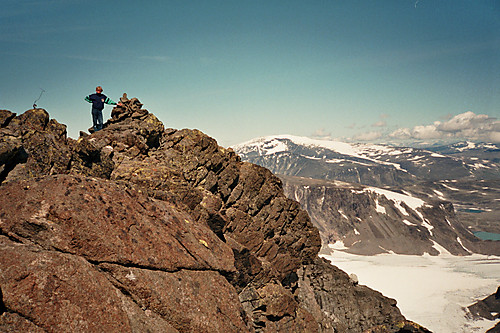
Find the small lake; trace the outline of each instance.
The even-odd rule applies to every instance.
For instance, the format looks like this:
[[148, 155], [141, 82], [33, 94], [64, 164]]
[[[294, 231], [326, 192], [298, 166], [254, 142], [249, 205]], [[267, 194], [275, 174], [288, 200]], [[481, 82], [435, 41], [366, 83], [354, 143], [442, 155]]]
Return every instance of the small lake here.
[[470, 213], [480, 213], [485, 212], [485, 210], [470, 208], [468, 209], [459, 209], [460, 211]]
[[479, 238], [483, 240], [489, 240], [500, 241], [500, 234], [494, 233], [486, 232], [480, 231], [482, 232], [474, 232], [474, 235]]

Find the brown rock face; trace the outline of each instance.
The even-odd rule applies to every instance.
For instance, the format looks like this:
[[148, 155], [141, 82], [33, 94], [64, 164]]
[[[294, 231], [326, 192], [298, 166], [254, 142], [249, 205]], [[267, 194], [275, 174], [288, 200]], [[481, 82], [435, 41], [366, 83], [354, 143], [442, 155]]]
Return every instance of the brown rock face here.
[[156, 201], [138, 192], [121, 187], [112, 182], [79, 176], [63, 175], [45, 177], [39, 181], [25, 181], [10, 183], [0, 187], [1, 205], [0, 211], [2, 222], [0, 226], [3, 233], [33, 242], [48, 250], [55, 250], [83, 257], [92, 262], [104, 262], [169, 271], [175, 271], [180, 269], [234, 271], [231, 249], [224, 243], [205, 225], [196, 222], [188, 215], [178, 211], [173, 206], [161, 201]]
[[137, 329], [160, 329], [171, 332], [175, 331], [166, 321], [155, 315], [149, 317], [135, 304], [113, 288], [106, 275], [93, 268], [91, 264], [79, 257], [53, 251], [45, 251], [35, 247], [13, 242], [2, 236], [0, 240], [0, 260], [2, 267], [0, 278], [3, 294], [3, 300], [7, 311], [2, 317], [0, 325], [8, 331], [17, 331], [22, 328], [27, 329], [31, 327], [36, 331], [70, 332], [97, 331], [117, 332], [130, 331]]
[[345, 274], [317, 257], [321, 243], [318, 231], [298, 203], [284, 197], [281, 181], [264, 168], [241, 161], [234, 152], [218, 146], [215, 140], [196, 130], [169, 130], [135, 98], [129, 99], [124, 95], [103, 130], [80, 137], [77, 141], [66, 138], [65, 127], [50, 119], [43, 109], [30, 110], [20, 116], [0, 109], [0, 281], [0, 331], [104, 332], [360, 332], [385, 328], [387, 332], [421, 332], [425, 331], [406, 322], [393, 301], [366, 287], [354, 285]]
[[126, 290], [138, 305], [160, 315], [179, 331], [210, 332], [240, 332], [249, 330], [245, 323], [246, 318], [234, 289], [223, 276], [217, 272], [208, 270], [204, 271], [181, 270], [172, 273], [124, 267], [119, 265], [103, 264], [98, 266], [113, 277], [113, 283], [117, 288]]
[[405, 320], [396, 306], [396, 301], [385, 297], [381, 294], [365, 286], [359, 285], [344, 272], [321, 258], [317, 258], [313, 264], [303, 266], [298, 272], [299, 281], [298, 298], [304, 306], [322, 326], [322, 331], [347, 332], [403, 332], [429, 332], [429, 331], [412, 322]]

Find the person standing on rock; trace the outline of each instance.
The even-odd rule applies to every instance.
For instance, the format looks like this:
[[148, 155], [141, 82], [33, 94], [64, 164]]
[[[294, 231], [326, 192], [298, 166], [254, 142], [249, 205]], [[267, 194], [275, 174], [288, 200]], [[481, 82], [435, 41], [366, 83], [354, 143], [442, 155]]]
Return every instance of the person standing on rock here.
[[104, 104], [115, 105], [121, 105], [113, 101], [106, 96], [107, 95], [102, 94], [103, 88], [100, 86], [96, 86], [96, 93], [85, 97], [85, 101], [92, 103], [92, 107], [91, 111], [93, 122], [93, 127], [94, 131], [102, 130], [103, 126], [103, 118], [102, 111], [104, 108]]

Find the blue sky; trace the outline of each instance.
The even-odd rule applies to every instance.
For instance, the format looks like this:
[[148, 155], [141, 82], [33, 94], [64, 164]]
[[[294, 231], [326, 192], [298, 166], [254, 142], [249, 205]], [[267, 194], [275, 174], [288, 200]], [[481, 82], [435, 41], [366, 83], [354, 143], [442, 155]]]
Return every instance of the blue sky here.
[[[94, 3], [77, 0], [3, 0], [0, 6], [0, 108], [19, 113], [29, 110], [43, 88], [44, 92], [37, 105], [49, 111], [51, 117], [68, 126], [68, 135], [76, 139], [78, 132], [91, 126], [90, 106], [82, 99], [94, 91], [96, 85], [102, 85], [107, 96], [116, 101], [124, 91], [131, 97], [136, 97], [169, 128], [197, 128], [214, 137], [224, 147], [260, 136], [283, 134], [360, 141], [422, 140], [426, 141], [467, 139], [500, 142], [500, 22], [500, 0], [477, 0], [295, 1], [260, 0], [246, 1], [105, 1]], [[104, 112], [105, 119], [112, 109], [109, 105]]]

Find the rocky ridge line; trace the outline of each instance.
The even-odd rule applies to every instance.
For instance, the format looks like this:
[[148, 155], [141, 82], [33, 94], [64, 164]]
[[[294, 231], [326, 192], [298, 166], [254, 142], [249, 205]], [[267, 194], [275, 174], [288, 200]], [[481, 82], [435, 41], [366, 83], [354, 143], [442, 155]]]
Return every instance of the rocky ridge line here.
[[62, 332], [77, 331], [137, 332], [141, 331], [282, 332], [422, 332], [426, 330], [404, 319], [394, 301], [364, 286], [354, 284], [346, 274], [317, 256], [321, 243], [318, 231], [298, 203], [285, 197], [281, 181], [268, 170], [253, 164], [242, 162], [233, 151], [219, 147], [215, 140], [196, 130], [168, 129], [135, 98], [129, 99], [124, 93], [121, 106], [115, 107], [103, 130], [87, 135], [83, 133], [77, 141], [67, 138], [65, 126], [52, 119], [44, 109], [32, 109], [18, 116], [9, 111], [0, 110], [0, 254], [0, 331]]

